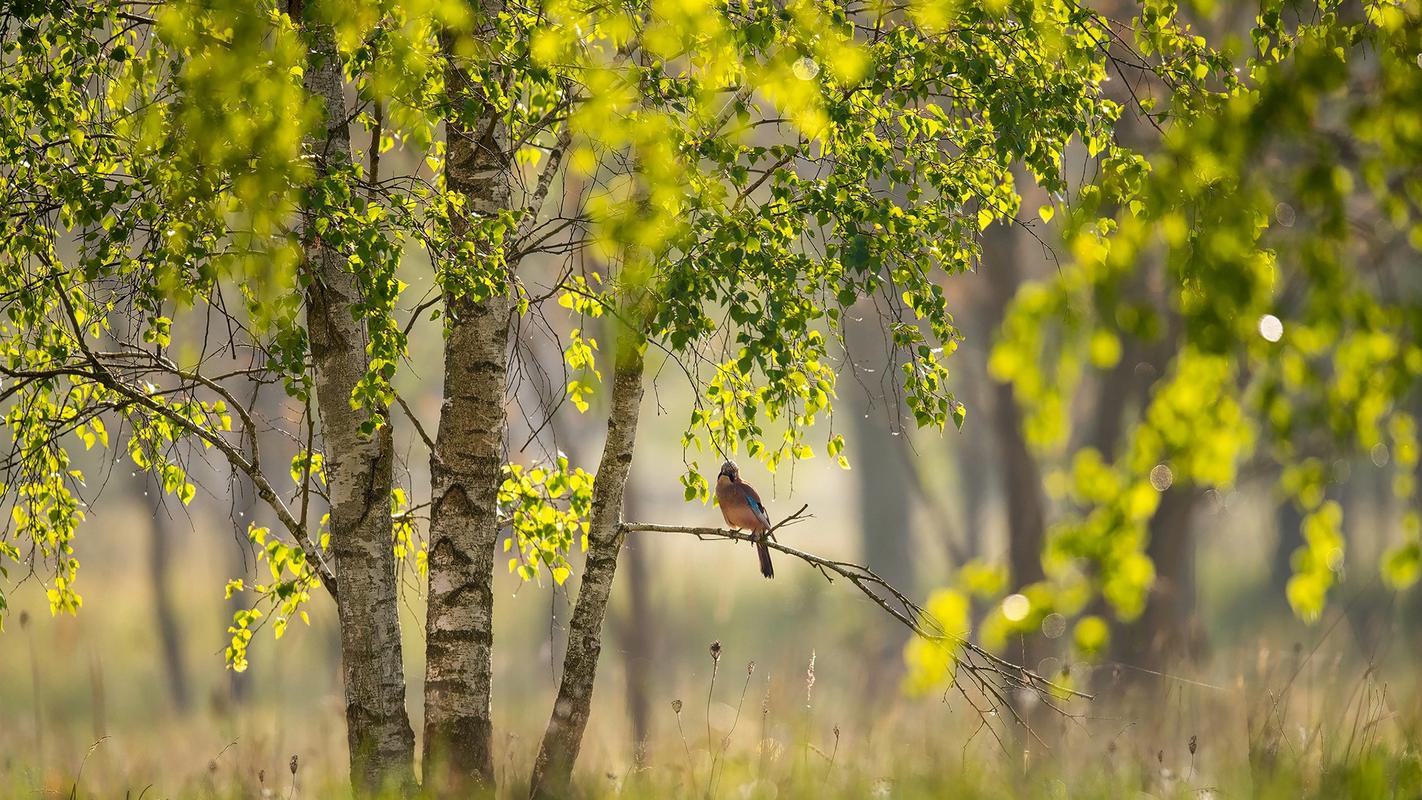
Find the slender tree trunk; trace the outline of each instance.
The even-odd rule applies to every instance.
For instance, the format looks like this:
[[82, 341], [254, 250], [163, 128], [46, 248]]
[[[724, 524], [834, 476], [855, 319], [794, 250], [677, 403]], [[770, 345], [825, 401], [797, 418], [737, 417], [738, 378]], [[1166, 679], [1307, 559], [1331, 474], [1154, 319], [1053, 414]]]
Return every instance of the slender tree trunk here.
[[884, 354], [882, 359], [864, 356], [881, 341], [879, 328], [867, 319], [863, 323], [851, 324], [847, 332], [850, 347], [875, 370], [869, 377], [883, 376], [881, 380], [868, 380], [864, 386], [855, 385], [848, 388], [848, 399], [858, 447], [854, 449], [853, 473], [859, 488], [859, 536], [865, 561], [871, 569], [901, 591], [913, 594], [914, 567], [911, 549], [911, 520], [912, 500], [909, 490], [913, 477], [907, 474], [901, 455], [894, 450], [900, 446], [900, 438], [893, 436], [899, 425], [898, 399], [883, 392], [883, 380], [898, 380], [898, 371], [890, 353]]
[[[350, 395], [369, 367], [364, 331], [356, 307], [360, 299], [354, 276], [345, 269], [344, 259], [309, 230], [304, 235], [306, 269], [309, 274], [307, 318], [329, 485], [331, 541], [336, 563], [336, 597], [342, 637], [342, 655], [352, 785], [358, 794], [371, 794], [393, 786], [407, 786], [413, 783], [413, 733], [407, 716], [390, 507], [393, 453], [391, 433], [388, 423], [372, 435], [361, 434], [360, 426], [384, 408], [351, 408]], [[330, 27], [312, 18], [301, 18], [311, 58], [304, 75], [307, 90], [325, 104], [326, 140], [314, 143], [318, 174], [326, 174], [352, 157], [340, 65]]]
[[[1096, 449], [1106, 463], [1114, 463], [1125, 426], [1127, 409], [1138, 395], [1138, 391], [1146, 388], [1147, 381], [1137, 376], [1135, 372], [1138, 346], [1131, 339], [1123, 342], [1123, 352], [1117, 364], [1104, 374], [1098, 376], [1096, 398], [1092, 408], [1092, 423], [1081, 445]], [[1080, 447], [1072, 446], [1069, 452], [1076, 452]]]
[[1009, 384], [994, 383], [994, 429], [998, 442], [999, 455], [1004, 465], [1004, 490], [1007, 506], [1009, 539], [1008, 558], [1012, 586], [1017, 589], [1045, 578], [1041, 560], [1042, 551], [1045, 540], [1045, 514], [1039, 469], [1022, 433], [1021, 415]]
[[[990, 385], [992, 428], [1007, 514], [1009, 585], [1015, 590], [1045, 579], [1041, 558], [1045, 540], [1045, 504], [1039, 467], [1023, 433], [1022, 416], [1012, 385], [993, 379]], [[987, 276], [990, 316], [994, 330], [1000, 324], [1021, 282], [1017, 234], [1013, 228], [995, 224], [983, 236], [983, 271]], [[1010, 655], [1026, 665], [1035, 666], [1051, 644], [1037, 634], [1026, 634], [1011, 648]], [[1017, 713], [1038, 736], [1048, 736], [1045, 705], [1038, 703], [1024, 704], [1020, 697], [1012, 697]], [[1036, 739], [1027, 735], [1026, 729], [1017, 728], [1018, 742], [1026, 753], [1036, 751]]]
[[[963, 533], [962, 554], [965, 559], [976, 559], [984, 557], [987, 544], [985, 530], [994, 486], [998, 484], [997, 472], [999, 467], [992, 451], [990, 426], [980, 426], [971, 430], [965, 429], [954, 443], [954, 455], [959, 489], [956, 494], [962, 504]], [[986, 400], [969, 405], [971, 410], [990, 409], [990, 403]], [[989, 383], [984, 369], [980, 375], [984, 383]], [[985, 398], [991, 394], [980, 390], [976, 394]], [[984, 421], [992, 418], [985, 414]]]
[[145, 500], [152, 518], [149, 528], [149, 574], [153, 595], [155, 623], [159, 635], [163, 669], [170, 699], [175, 710], [182, 712], [187, 711], [191, 704], [190, 685], [182, 650], [182, 637], [169, 586], [170, 562], [173, 528], [168, 509], [164, 507], [161, 483], [150, 476]]
[[538, 754], [531, 781], [531, 797], [562, 797], [568, 793], [571, 774], [588, 720], [601, 642], [601, 630], [625, 532], [620, 527], [624, 487], [632, 460], [643, 388], [643, 343], [624, 331], [614, 371], [606, 441], [594, 485], [587, 558], [569, 630], [569, 641], [558, 695]]
[[[849, 324], [845, 332], [848, 349], [862, 373], [845, 390], [855, 440], [850, 444], [851, 473], [858, 490], [858, 538], [864, 564], [899, 590], [913, 596], [915, 573], [912, 546], [912, 512], [914, 497], [910, 491], [921, 479], [910, 471], [903, 448], [899, 402], [891, 391], [885, 391], [886, 382], [899, 380], [898, 359], [885, 346], [879, 318], [871, 306], [861, 307], [863, 321]], [[867, 711], [883, 700], [886, 692], [897, 691], [903, 661], [902, 650], [910, 632], [900, 628], [873, 639], [872, 652], [865, 652], [864, 691], [858, 693], [859, 708]], [[952, 521], [943, 519], [930, 522], [930, 530], [949, 540]], [[917, 487], [925, 496], [933, 489], [927, 485]]]
[[998, 484], [999, 463], [994, 450], [994, 437], [992, 425], [992, 384], [986, 366], [994, 339], [993, 326], [999, 321], [984, 287], [973, 282], [959, 284], [959, 303], [965, 310], [954, 318], [965, 339], [954, 359], [961, 359], [955, 374], [960, 384], [958, 396], [969, 408], [970, 422], [958, 435], [944, 438], [950, 447], [956, 473], [954, 477], [955, 494], [962, 509], [963, 532], [961, 554], [963, 561], [984, 557], [987, 544], [986, 529], [988, 512], [995, 497], [993, 491]]
[[1277, 504], [1274, 516], [1277, 535], [1271, 566], [1271, 585], [1273, 598], [1279, 601], [1282, 606], [1287, 608], [1286, 589], [1289, 580], [1293, 574], [1292, 558], [1295, 551], [1305, 543], [1302, 534], [1303, 514], [1291, 498], [1279, 496], [1274, 500]]
[[[493, 621], [493, 563], [499, 528], [496, 503], [504, 456], [506, 421], [504, 402], [512, 305], [505, 287], [488, 299], [450, 298], [445, 344], [444, 403], [431, 462], [432, 498], [429, 573], [424, 759], [426, 785], [440, 792], [461, 796], [477, 786], [491, 792], [495, 782], [491, 717]], [[507, 127], [497, 119], [474, 131], [452, 120], [447, 123], [446, 181], [450, 190], [466, 197], [468, 215], [480, 217], [496, 215], [510, 205], [511, 189], [506, 152], [509, 146]], [[452, 64], [445, 74], [446, 92], [455, 102], [476, 92], [466, 71]], [[455, 219], [456, 235], [464, 235], [470, 227], [470, 217]], [[482, 14], [497, 13], [497, 4], [484, 3]], [[453, 53], [453, 42], [445, 42], [446, 51]]]
[[1157, 575], [1149, 594], [1144, 612], [1115, 637], [1117, 661], [1161, 672], [1179, 658], [1194, 658], [1200, 656], [1203, 643], [1196, 608], [1195, 541], [1193, 519], [1203, 491], [1193, 487], [1176, 486], [1164, 492], [1159, 506], [1150, 521], [1147, 553], [1156, 567]]
[[[1040, 558], [1045, 538], [1045, 511], [1040, 470], [1023, 434], [1021, 413], [1010, 384], [993, 381], [993, 429], [997, 444], [998, 456], [1003, 468], [1004, 495], [1008, 513], [1009, 565], [1012, 587], [1018, 588], [1045, 578]], [[995, 326], [1000, 321], [1020, 282], [1016, 234], [1012, 229], [999, 225], [988, 229], [983, 240], [983, 271], [987, 276]]]
[[[614, 632], [623, 656], [627, 710], [631, 727], [634, 764], [639, 767], [644, 765], [650, 729], [650, 689], [656, 621], [649, 595], [650, 576], [645, 548], [636, 543], [627, 543], [622, 552], [629, 601], [627, 611]], [[640, 518], [634, 482], [629, 481], [624, 492], [624, 516], [631, 519]]]

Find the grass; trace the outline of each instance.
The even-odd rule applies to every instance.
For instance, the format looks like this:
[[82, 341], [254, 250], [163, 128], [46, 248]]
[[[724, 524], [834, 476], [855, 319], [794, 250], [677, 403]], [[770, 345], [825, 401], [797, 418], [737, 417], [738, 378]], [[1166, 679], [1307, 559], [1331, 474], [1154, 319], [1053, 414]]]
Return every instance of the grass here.
[[[1204, 663], [1153, 676], [1124, 666], [1070, 664], [1073, 677], [1097, 697], [1067, 706], [1068, 717], [1034, 709], [1028, 715], [1047, 749], [999, 715], [983, 720], [958, 694], [908, 699], [897, 687], [898, 630], [885, 627], [874, 609], [811, 574], [788, 573], [769, 585], [747, 568], [745, 550], [664, 543], [667, 564], [699, 563], [707, 575], [729, 575], [738, 580], [666, 580], [656, 584], [657, 636], [648, 666], [649, 736], [640, 747], [632, 741], [627, 708], [628, 656], [611, 623], [576, 782], [583, 796], [643, 798], [1123, 798], [1261, 798], [1422, 797], [1422, 685], [1418, 682], [1415, 598], [1375, 603], [1385, 624], [1359, 624], [1358, 604], [1340, 603], [1318, 626], [1305, 627], [1204, 583], [1202, 593], [1215, 649]], [[255, 646], [248, 699], [234, 703], [221, 663], [222, 571], [195, 535], [193, 557], [175, 582], [195, 703], [181, 711], [167, 697], [141, 567], [121, 561], [126, 531], [112, 523], [113, 537], [90, 539], [87, 563], [113, 565], [91, 573], [81, 617], [51, 619], [33, 583], [8, 594], [16, 608], [0, 641], [0, 798], [327, 798], [345, 795], [346, 754], [331, 608], [322, 601], [312, 608], [312, 627], [297, 626], [279, 643], [265, 638]], [[501, 797], [521, 798], [557, 681], [547, 594], [509, 584], [501, 586], [494, 709]], [[422, 610], [415, 598], [406, 612], [408, 705], [419, 730]]]
[[[683, 683], [686, 695], [659, 704], [668, 732], [628, 758], [613, 741], [626, 734], [601, 714], [590, 733], [577, 783], [584, 797], [685, 798], [937, 797], [1409, 798], [1422, 796], [1422, 761], [1418, 752], [1422, 715], [1416, 696], [1400, 696], [1376, 669], [1351, 663], [1343, 651], [1298, 648], [1256, 653], [1252, 670], [1228, 686], [1186, 676], [1130, 676], [1129, 671], [1100, 667], [1090, 679], [1097, 700], [1072, 704], [1065, 715], [1029, 709], [1037, 736], [1013, 729], [1004, 716], [979, 718], [956, 695], [916, 700], [898, 697], [859, 714], [841, 686], [825, 688], [819, 675], [831, 657], [817, 653], [805, 662], [794, 681], [769, 681], [754, 662], [735, 662], [719, 642], [713, 645], [700, 679]], [[54, 760], [42, 774], [27, 765], [32, 743], [13, 725], [0, 734], [0, 792], [9, 797], [242, 798], [326, 798], [345, 793], [340, 711], [330, 705], [296, 720], [249, 708], [227, 721], [233, 738], [218, 747], [212, 713], [172, 719], [142, 735], [111, 734], [93, 742], [75, 758]], [[502, 755], [500, 796], [522, 797], [535, 738], [509, 735]], [[48, 731], [56, 752], [80, 731]]]

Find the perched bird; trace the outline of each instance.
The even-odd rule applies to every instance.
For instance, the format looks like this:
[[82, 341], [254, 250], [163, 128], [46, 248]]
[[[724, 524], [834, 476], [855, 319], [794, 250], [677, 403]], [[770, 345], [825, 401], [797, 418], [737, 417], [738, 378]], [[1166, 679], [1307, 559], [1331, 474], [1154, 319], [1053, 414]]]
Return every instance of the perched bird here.
[[771, 523], [765, 506], [758, 494], [750, 485], [740, 480], [738, 467], [733, 461], [726, 461], [721, 467], [716, 486], [717, 499], [726, 522], [734, 528], [748, 530], [753, 534], [759, 558], [761, 574], [766, 578], [774, 578], [773, 567], [766, 539]]

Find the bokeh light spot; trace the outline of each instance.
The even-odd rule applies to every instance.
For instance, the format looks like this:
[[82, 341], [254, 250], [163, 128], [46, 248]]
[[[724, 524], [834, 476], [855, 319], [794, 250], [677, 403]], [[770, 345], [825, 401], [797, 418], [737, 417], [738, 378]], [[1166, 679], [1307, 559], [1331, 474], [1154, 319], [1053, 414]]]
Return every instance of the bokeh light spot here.
[[1375, 466], [1380, 467], [1386, 466], [1389, 460], [1389, 452], [1387, 446], [1381, 443], [1377, 443], [1369, 451], [1370, 459]]
[[1036, 671], [1038, 675], [1049, 680], [1054, 680], [1059, 677], [1062, 668], [1062, 664], [1061, 660], [1055, 657], [1049, 656], [1040, 660], [1037, 666]]
[[1279, 224], [1285, 227], [1292, 227], [1296, 220], [1296, 213], [1293, 207], [1289, 203], [1281, 202], [1276, 205], [1275, 212], [1275, 217]]
[[1163, 463], [1155, 466], [1151, 471], [1149, 475], [1149, 479], [1153, 488], [1160, 492], [1163, 492], [1170, 488], [1174, 481], [1173, 473], [1169, 466]]
[[1266, 314], [1260, 318], [1258, 325], [1259, 334], [1267, 341], [1271, 342], [1278, 342], [1282, 337], [1284, 328], [1282, 322], [1277, 316], [1270, 314]]
[[1054, 612], [1049, 614], [1044, 618], [1041, 626], [1043, 635], [1049, 639], [1055, 639], [1059, 637], [1064, 633], [1066, 626], [1066, 621], [1063, 615]]
[[1025, 595], [1019, 593], [1010, 595], [1002, 601], [1002, 611], [1007, 620], [1013, 622], [1018, 622], [1026, 618], [1031, 609], [1031, 603]]
[[819, 74], [820, 68], [817, 62], [808, 57], [802, 57], [795, 62], [792, 67], [792, 71], [797, 78], [808, 81], [813, 79]]

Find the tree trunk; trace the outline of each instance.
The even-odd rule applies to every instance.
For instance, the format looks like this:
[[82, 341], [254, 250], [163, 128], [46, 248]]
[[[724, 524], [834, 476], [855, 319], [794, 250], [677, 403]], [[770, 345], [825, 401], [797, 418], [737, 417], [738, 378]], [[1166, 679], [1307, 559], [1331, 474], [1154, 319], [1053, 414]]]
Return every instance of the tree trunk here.
[[1094, 448], [1100, 453], [1104, 462], [1113, 464], [1125, 428], [1128, 406], [1149, 386], [1149, 378], [1138, 375], [1136, 370], [1139, 347], [1130, 338], [1123, 342], [1122, 354], [1116, 365], [1104, 374], [1098, 376], [1096, 398], [1092, 406], [1092, 425], [1079, 427], [1087, 432], [1080, 445], [1071, 447], [1068, 451], [1075, 453], [1083, 446]]
[[163, 670], [170, 699], [175, 710], [185, 713], [191, 706], [190, 684], [182, 650], [182, 636], [168, 583], [173, 527], [169, 512], [164, 503], [161, 482], [150, 475], [145, 500], [152, 517], [149, 541], [149, 574], [153, 595], [155, 622], [160, 641]]
[[[656, 620], [650, 604], [649, 588], [650, 578], [645, 548], [637, 544], [628, 544], [623, 551], [629, 603], [626, 616], [617, 627], [616, 634], [623, 656], [626, 684], [626, 703], [631, 727], [634, 764], [639, 767], [644, 765], [650, 730], [650, 683]], [[633, 482], [629, 482], [624, 491], [624, 517], [639, 519], [637, 496]]]
[[[1009, 586], [1015, 590], [1043, 580], [1042, 552], [1045, 542], [1045, 505], [1039, 467], [1023, 433], [1021, 411], [1017, 403], [1012, 385], [993, 379], [990, 385], [992, 429], [1007, 515]], [[983, 241], [982, 268], [987, 277], [990, 319], [994, 330], [999, 326], [1021, 282], [1018, 260], [1018, 239], [1014, 228], [995, 224], [984, 233]], [[1038, 731], [1040, 736], [1047, 736], [1046, 706], [1040, 703], [1023, 704], [1021, 696], [1011, 697], [1016, 713], [1027, 725], [1014, 728], [1024, 752], [1036, 751], [1036, 739], [1027, 735], [1027, 730]], [[1050, 650], [1050, 644], [1038, 635], [1029, 634], [1021, 636], [1009, 655], [1028, 667], [1035, 667], [1041, 657]]]
[[[911, 540], [911, 521], [912, 499], [908, 490], [914, 477], [907, 474], [902, 456], [894, 449], [901, 446], [901, 439], [893, 435], [901, 427], [897, 397], [885, 396], [884, 380], [898, 380], [897, 365], [890, 354], [883, 354], [883, 359], [858, 357], [869, 362], [874, 372], [866, 375], [879, 378], [849, 388], [847, 396], [858, 446], [854, 451], [853, 473], [859, 488], [859, 535], [865, 563], [893, 587], [912, 595], [914, 574]], [[850, 324], [847, 333], [851, 350], [862, 354], [873, 349], [879, 330], [866, 313], [864, 322]]]
[[[504, 402], [512, 305], [501, 275], [499, 292], [488, 299], [449, 298], [445, 344], [444, 403], [431, 462], [432, 495], [427, 626], [424, 763], [426, 785], [442, 793], [462, 796], [477, 786], [491, 791], [495, 783], [491, 716], [493, 621], [493, 563], [499, 528], [496, 500], [502, 476], [506, 422]], [[511, 190], [506, 153], [509, 145], [506, 125], [495, 120], [478, 132], [447, 121], [446, 183], [451, 191], [464, 195], [470, 216], [493, 216], [509, 207]], [[457, 101], [474, 91], [467, 72], [451, 63], [445, 72], [446, 93]], [[467, 234], [470, 217], [455, 218], [455, 235]], [[446, 51], [453, 53], [453, 42], [445, 42]], [[482, 12], [498, 11], [486, 3]]]
[[494, 778], [491, 712], [494, 552], [499, 530], [496, 503], [501, 478], [505, 416], [503, 404], [510, 308], [506, 298], [502, 297], [461, 310], [448, 331], [445, 350], [445, 401], [431, 463], [432, 494], [425, 692], [425, 782], [436, 789], [456, 791], [472, 780], [492, 789]]
[[460, 793], [474, 782], [493, 788], [493, 727], [490, 719], [493, 670], [493, 549], [499, 536], [498, 493], [503, 463], [503, 386], [508, 365], [509, 303], [504, 296], [463, 311], [451, 325], [445, 345], [445, 403], [430, 464], [432, 506], [429, 515], [429, 607], [425, 629], [425, 781], [432, 789]]
[[643, 343], [630, 332], [624, 331], [614, 372], [606, 441], [594, 484], [587, 558], [569, 631], [569, 641], [558, 695], [538, 754], [531, 781], [531, 797], [559, 797], [567, 795], [573, 767], [588, 720], [601, 642], [601, 631], [624, 534], [620, 527], [624, 487], [632, 460], [643, 388]]
[[[993, 404], [992, 421], [999, 459], [1003, 468], [1004, 494], [1008, 515], [1008, 542], [1010, 582], [1015, 589], [1044, 579], [1041, 556], [1045, 538], [1045, 512], [1039, 468], [1022, 432], [1022, 417], [1011, 385], [993, 380]], [[983, 237], [983, 270], [986, 274], [992, 303], [994, 326], [1000, 322], [1020, 282], [1017, 260], [1017, 237], [1012, 229], [999, 225], [989, 229]]]
[[1293, 574], [1292, 558], [1295, 551], [1304, 545], [1302, 533], [1303, 515], [1293, 499], [1276, 493], [1271, 496], [1277, 504], [1274, 515], [1277, 535], [1271, 566], [1270, 580], [1273, 598], [1279, 601], [1282, 607], [1287, 608], [1286, 589], [1289, 580]]
[[1176, 486], [1163, 492], [1159, 506], [1149, 522], [1149, 539], [1147, 554], [1155, 565], [1157, 575], [1149, 594], [1144, 612], [1115, 638], [1117, 661], [1150, 670], [1163, 671], [1179, 658], [1199, 657], [1203, 639], [1196, 610], [1194, 513], [1204, 492], [1196, 488]]
[[[858, 497], [858, 536], [863, 562], [896, 589], [914, 596], [914, 568], [911, 487], [917, 486], [922, 476], [911, 474], [903, 448], [901, 414], [897, 395], [884, 389], [899, 379], [898, 361], [893, 352], [886, 352], [879, 317], [869, 305], [861, 308], [863, 321], [848, 323], [845, 333], [848, 349], [860, 371], [843, 396], [848, 404], [854, 436], [849, 448]], [[857, 708], [868, 711], [885, 699], [885, 693], [897, 691], [903, 664], [903, 647], [910, 633], [905, 629], [895, 629], [873, 638], [866, 653], [863, 686]], [[938, 518], [929, 524], [936, 535], [950, 540], [951, 520]], [[925, 485], [916, 487], [926, 498], [932, 487]]]
[[[340, 254], [325, 246], [312, 229], [304, 232], [305, 264], [309, 277], [306, 301], [310, 346], [325, 452], [330, 501], [330, 534], [336, 565], [336, 598], [342, 638], [342, 657], [352, 784], [357, 794], [373, 794], [385, 788], [409, 786], [413, 781], [413, 732], [407, 717], [390, 508], [393, 453], [391, 433], [388, 423], [369, 436], [359, 429], [372, 415], [384, 415], [385, 408], [352, 409], [349, 398], [369, 367], [364, 331], [355, 305], [360, 301], [356, 282]], [[326, 139], [313, 143], [318, 174], [326, 174], [351, 158], [342, 72], [330, 27], [314, 19], [302, 19], [310, 56], [305, 75], [306, 90], [324, 103]]]
[[953, 358], [961, 359], [954, 374], [959, 384], [956, 394], [967, 405], [970, 421], [956, 436], [944, 437], [950, 448], [955, 473], [953, 477], [954, 494], [962, 510], [963, 535], [959, 555], [962, 562], [985, 557], [988, 543], [985, 529], [991, 504], [995, 501], [994, 489], [999, 482], [992, 423], [993, 385], [988, 373], [987, 363], [993, 345], [994, 327], [1000, 320], [986, 286], [970, 281], [959, 283], [958, 303], [963, 309], [954, 319], [965, 338]]

